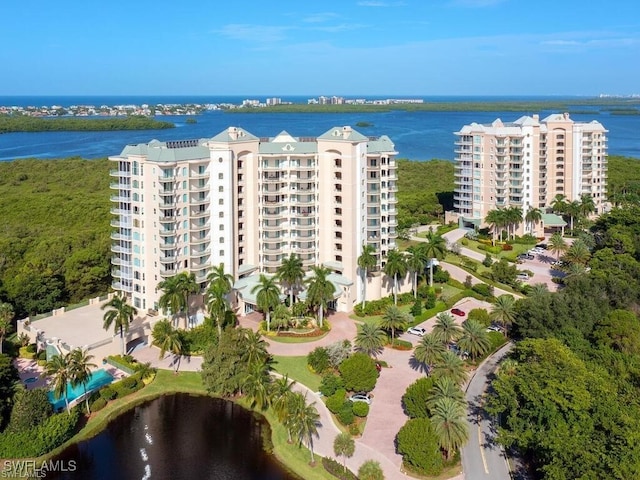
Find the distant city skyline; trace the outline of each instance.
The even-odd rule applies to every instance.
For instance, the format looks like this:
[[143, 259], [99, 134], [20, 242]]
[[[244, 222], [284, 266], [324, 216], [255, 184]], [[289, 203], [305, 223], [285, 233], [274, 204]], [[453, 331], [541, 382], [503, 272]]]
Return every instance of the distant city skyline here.
[[617, 0], [612, 3], [540, 0], [534, 3], [511, 0], [355, 0], [308, 2], [285, 0], [274, 2], [169, 2], [165, 0], [113, 1], [99, 4], [64, 0], [34, 4], [4, 2], [0, 7], [0, 16], [5, 19], [0, 35], [3, 73], [0, 77], [0, 95], [265, 95], [274, 96], [318, 94], [341, 95], [596, 95], [601, 94], [624, 95], [639, 93], [637, 79], [640, 72], [640, 6], [633, 0]]

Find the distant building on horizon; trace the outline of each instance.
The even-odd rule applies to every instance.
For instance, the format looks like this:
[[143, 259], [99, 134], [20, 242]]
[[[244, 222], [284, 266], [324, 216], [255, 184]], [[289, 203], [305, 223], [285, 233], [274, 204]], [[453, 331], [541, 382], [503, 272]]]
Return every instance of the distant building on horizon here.
[[[388, 251], [396, 247], [397, 225], [397, 171], [395, 146], [387, 136], [369, 138], [348, 126], [332, 128], [318, 137], [294, 137], [284, 131], [272, 138], [258, 138], [242, 128], [230, 127], [212, 138], [127, 145], [119, 155], [109, 157], [117, 166], [110, 174], [114, 179], [112, 238], [113, 289], [127, 296], [135, 307], [144, 310], [158, 310], [158, 300], [163, 293], [156, 288], [160, 281], [184, 271], [192, 273], [203, 289], [210, 269], [221, 264], [234, 277], [240, 315], [256, 309], [256, 294], [251, 291], [259, 279], [259, 274], [274, 274], [284, 258], [294, 253], [302, 260], [305, 270], [322, 265], [331, 270], [330, 280], [337, 290], [330, 307], [339, 311], [350, 311], [362, 297], [362, 277], [356, 262], [365, 244], [375, 248], [379, 272]], [[367, 280], [367, 298], [379, 298], [391, 292], [391, 282], [378, 272]]]
[[[582, 194], [589, 194], [592, 198], [598, 215], [606, 209], [607, 173], [607, 130], [598, 122], [574, 122], [567, 113], [550, 115], [540, 121], [539, 115], [525, 116], [508, 123], [497, 119], [491, 124], [474, 123], [464, 126], [456, 133], [454, 212], [447, 212], [446, 219], [457, 221], [463, 226], [486, 227], [485, 218], [490, 210], [517, 206], [522, 209], [524, 218], [530, 209], [538, 208], [544, 213], [557, 195], [564, 195], [568, 201], [580, 200]], [[545, 227], [560, 226], [563, 222], [554, 215], [544, 215], [542, 223], [528, 224], [523, 220], [519, 227], [518, 234], [530, 233], [537, 236], [543, 236]]]

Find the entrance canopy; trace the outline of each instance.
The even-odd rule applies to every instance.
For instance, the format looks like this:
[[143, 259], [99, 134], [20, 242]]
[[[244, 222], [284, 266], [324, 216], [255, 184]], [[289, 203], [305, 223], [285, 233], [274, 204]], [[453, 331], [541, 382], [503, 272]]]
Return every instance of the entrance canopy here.
[[545, 228], [548, 227], [565, 227], [567, 224], [565, 220], [561, 217], [555, 214], [541, 214], [542, 222]]

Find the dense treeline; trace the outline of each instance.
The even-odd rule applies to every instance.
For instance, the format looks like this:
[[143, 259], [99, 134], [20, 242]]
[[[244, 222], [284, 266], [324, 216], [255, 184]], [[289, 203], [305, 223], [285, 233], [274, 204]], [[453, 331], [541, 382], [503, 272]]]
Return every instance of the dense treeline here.
[[608, 178], [608, 196], [610, 201], [615, 204], [620, 204], [629, 202], [634, 203], [640, 203], [640, 160], [635, 158], [619, 156], [609, 156], [608, 163], [609, 163]]
[[454, 169], [454, 162], [442, 160], [434, 160], [427, 162], [421, 162], [405, 160], [398, 160], [398, 223], [400, 228], [407, 228], [415, 223], [426, 224], [442, 217], [445, 210], [453, 209]]
[[74, 158], [62, 160], [21, 160], [0, 163], [0, 217], [2, 221], [0, 228], [0, 300], [12, 304], [17, 316], [45, 312], [67, 303], [73, 303], [107, 291], [110, 284], [110, 237], [109, 163], [107, 159], [87, 160]]
[[159, 121], [149, 117], [143, 116], [129, 116], [125, 118], [90, 118], [84, 117], [80, 118], [76, 117], [70, 118], [44, 118], [19, 115], [0, 115], [0, 133], [25, 132], [64, 131], [102, 131], [125, 130], [146, 130], [175, 128], [174, 124], [169, 122]]
[[503, 443], [515, 446], [525, 454], [535, 469], [538, 477], [551, 480], [572, 478], [597, 479], [621, 479], [640, 478], [640, 325], [637, 313], [640, 309], [640, 205], [627, 205], [600, 218], [590, 231], [594, 246], [589, 264], [590, 271], [570, 275], [563, 290], [555, 294], [538, 290], [515, 304], [513, 334], [520, 339], [512, 359], [503, 365], [493, 386], [495, 391], [489, 403], [491, 412], [500, 415], [504, 422], [498, 436]]
[[[384, 104], [283, 104], [266, 107], [245, 107], [228, 109], [224, 110], [229, 113], [334, 113], [364, 113], [387, 112], [395, 110], [409, 111], [454, 112], [474, 111], [483, 112], [493, 111], [500, 112], [519, 112], [528, 113], [549, 110], [565, 111], [579, 113], [575, 110], [575, 106], [604, 107], [611, 107], [620, 106], [627, 107], [640, 104], [640, 100], [633, 99], [591, 98], [575, 99], [569, 99], [530, 101], [463, 102], [439, 102]], [[599, 114], [598, 110], [588, 109], [589, 114]]]

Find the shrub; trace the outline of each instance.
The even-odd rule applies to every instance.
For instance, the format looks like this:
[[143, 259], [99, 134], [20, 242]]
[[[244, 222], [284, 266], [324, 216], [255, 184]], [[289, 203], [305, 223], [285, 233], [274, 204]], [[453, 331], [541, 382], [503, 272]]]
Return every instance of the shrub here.
[[352, 410], [355, 416], [360, 417], [365, 417], [367, 416], [369, 412], [369, 408], [370, 408], [368, 404], [364, 402], [351, 402], [353, 403], [352, 408]]
[[492, 296], [490, 290], [489, 285], [488, 285], [484, 283], [478, 283], [472, 286], [472, 290], [485, 297], [489, 297]]
[[485, 309], [481, 308], [477, 308], [471, 310], [468, 314], [467, 320], [473, 320], [477, 322], [486, 327], [488, 327], [491, 323], [491, 318], [489, 312]]
[[412, 293], [410, 292], [405, 292], [407, 293], [402, 293], [398, 295], [398, 305], [405, 305], [413, 302], [414, 298]]
[[456, 280], [452, 278], [446, 283], [449, 285], [455, 288], [461, 289], [461, 290], [465, 289], [465, 285], [457, 280]]
[[391, 347], [397, 350], [405, 351], [410, 350], [413, 348], [413, 344], [410, 342], [403, 340], [399, 339], [395, 339], [395, 343]]
[[349, 433], [353, 436], [359, 436], [360, 434], [360, 430], [357, 423], [351, 423], [353, 424], [349, 425]]
[[406, 391], [402, 398], [403, 409], [408, 416], [412, 418], [428, 418], [430, 413], [426, 405], [426, 399], [430, 396], [433, 386], [433, 379], [430, 377], [423, 377], [411, 384]]
[[510, 251], [513, 250], [513, 246], [505, 243], [505, 244], [502, 245], [502, 250], [506, 251]]
[[90, 411], [92, 412], [96, 412], [102, 409], [106, 406], [107, 402], [104, 398], [100, 397], [90, 404]]
[[342, 405], [337, 413], [337, 417], [340, 422], [344, 425], [349, 425], [353, 423], [354, 419], [354, 414], [352, 408], [352, 401], [346, 400]]
[[430, 419], [426, 418], [416, 418], [414, 419], [409, 419], [397, 434], [397, 449], [399, 453], [403, 455], [403, 462], [419, 473], [434, 476], [439, 475], [443, 469], [443, 458], [439, 448], [438, 439], [435, 433]]
[[485, 267], [490, 267], [493, 262], [491, 255], [488, 253], [487, 253], [482, 263]]
[[35, 354], [36, 353], [29, 351], [29, 346], [25, 346], [27, 347], [20, 347], [19, 350], [19, 356], [22, 358], [29, 359], [33, 359], [35, 358]]
[[349, 340], [344, 340], [333, 343], [327, 346], [326, 349], [330, 366], [336, 368], [351, 354], [352, 346]]
[[463, 238], [460, 243], [464, 246], [468, 246], [469, 245], [469, 241], [465, 238]]
[[384, 474], [379, 462], [372, 460], [366, 460], [360, 467], [358, 471], [358, 480], [384, 480]]
[[329, 356], [327, 350], [323, 347], [318, 347], [308, 354], [307, 358], [307, 362], [315, 372], [320, 373], [324, 372], [329, 366]]
[[21, 389], [16, 392], [10, 418], [9, 424], [6, 430], [8, 432], [19, 432], [28, 430], [42, 424], [53, 414], [53, 410], [45, 389], [37, 388], [38, 389], [27, 390]]
[[434, 290], [433, 289], [429, 289], [427, 293], [426, 299], [424, 304], [426, 309], [431, 309], [435, 307], [436, 303], [436, 295]]
[[341, 480], [359, 480], [350, 470], [344, 468], [342, 464], [331, 458], [327, 457], [323, 457], [322, 462], [324, 469], [329, 473], [335, 477]]
[[346, 392], [344, 389], [338, 389], [334, 394], [327, 399], [326, 405], [330, 412], [337, 414], [345, 402]]
[[442, 286], [434, 286], [434, 290], [436, 294], [437, 295], [441, 294], [443, 290]]
[[433, 281], [436, 283], [445, 283], [449, 280], [450, 276], [449, 272], [440, 268], [437, 268], [433, 275]]
[[375, 365], [375, 361], [366, 354], [358, 352], [342, 362], [339, 368], [340, 373], [344, 381], [345, 388], [352, 391], [361, 392], [370, 392], [375, 386], [379, 374]]
[[333, 395], [338, 389], [344, 388], [344, 383], [341, 377], [332, 373], [327, 373], [329, 374], [324, 375], [320, 385], [319, 390], [325, 397], [329, 397]]
[[494, 352], [507, 343], [507, 338], [500, 332], [496, 332], [492, 331], [488, 332], [487, 336], [490, 342], [490, 348], [488, 352], [489, 354]]
[[471, 275], [467, 275], [465, 278], [464, 284], [463, 285], [464, 289], [468, 289], [472, 288], [473, 284], [473, 280]]
[[422, 312], [422, 307], [420, 299], [416, 299], [413, 305], [410, 310], [411, 315], [415, 316], [413, 317], [419, 316]]
[[133, 376], [131, 376], [123, 379], [119, 382], [122, 386], [122, 388], [131, 389], [135, 388], [137, 383], [137, 379]]
[[106, 386], [100, 390], [100, 395], [104, 400], [109, 401], [117, 397], [117, 393], [114, 389], [114, 388], [110, 386]]

